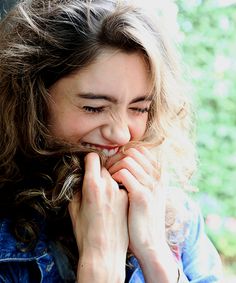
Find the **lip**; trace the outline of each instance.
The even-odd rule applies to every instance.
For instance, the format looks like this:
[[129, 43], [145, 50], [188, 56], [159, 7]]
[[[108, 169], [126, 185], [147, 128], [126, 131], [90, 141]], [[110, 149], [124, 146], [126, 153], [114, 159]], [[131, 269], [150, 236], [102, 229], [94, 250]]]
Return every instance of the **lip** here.
[[92, 149], [96, 149], [101, 151], [105, 156], [109, 157], [115, 155], [119, 150], [119, 146], [102, 145], [98, 144], [90, 143], [86, 142], [82, 142], [81, 144], [86, 147]]
[[103, 145], [97, 144], [86, 142], [84, 142], [80, 143], [84, 146], [89, 146], [93, 147], [93, 146], [99, 149], [105, 149], [109, 150], [116, 149], [118, 148], [119, 150], [119, 146], [115, 146]]

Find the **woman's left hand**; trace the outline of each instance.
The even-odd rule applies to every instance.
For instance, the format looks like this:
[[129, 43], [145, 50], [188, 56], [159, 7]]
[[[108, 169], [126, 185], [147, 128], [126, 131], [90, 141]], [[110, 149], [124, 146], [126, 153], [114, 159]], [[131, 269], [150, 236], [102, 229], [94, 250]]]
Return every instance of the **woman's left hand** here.
[[[106, 166], [115, 181], [123, 185], [126, 189], [128, 193], [129, 205], [128, 219], [129, 239], [129, 248], [133, 254], [137, 257], [144, 271], [152, 267], [150, 261], [157, 263], [158, 268], [168, 274], [168, 269], [172, 265], [175, 274], [176, 268], [175, 260], [166, 240], [165, 227], [166, 193], [161, 181], [161, 169], [156, 159], [147, 148], [141, 146], [126, 149], [124, 153], [120, 152], [108, 160]], [[149, 277], [151, 273], [154, 274], [151, 270], [146, 271]], [[167, 278], [169, 275], [165, 276], [160, 278]], [[170, 282], [164, 280], [163, 282]]]
[[150, 152], [144, 147], [139, 147], [126, 149], [124, 153], [119, 153], [112, 157], [107, 162], [106, 167], [114, 179], [125, 187], [128, 193], [129, 203], [129, 209], [128, 222], [130, 242], [129, 245], [130, 250], [137, 256], [145, 252], [148, 248], [152, 249], [157, 247], [165, 238], [165, 194], [164, 189], [161, 185], [160, 180], [160, 169], [156, 160], [152, 156]]

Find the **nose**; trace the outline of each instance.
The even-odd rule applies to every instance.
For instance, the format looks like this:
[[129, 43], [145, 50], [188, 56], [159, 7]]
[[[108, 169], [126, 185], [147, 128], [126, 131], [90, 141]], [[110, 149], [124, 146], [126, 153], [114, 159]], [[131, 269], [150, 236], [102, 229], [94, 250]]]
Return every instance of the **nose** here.
[[125, 121], [118, 119], [120, 120], [115, 120], [111, 121], [102, 127], [102, 136], [108, 141], [113, 144], [115, 144], [121, 146], [127, 144], [131, 139], [131, 134], [129, 126], [129, 124]]

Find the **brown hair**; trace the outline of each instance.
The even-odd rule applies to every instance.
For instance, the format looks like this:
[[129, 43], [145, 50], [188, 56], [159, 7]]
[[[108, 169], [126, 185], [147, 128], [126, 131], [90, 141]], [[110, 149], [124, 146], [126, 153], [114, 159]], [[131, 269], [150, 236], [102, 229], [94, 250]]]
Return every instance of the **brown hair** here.
[[[14, 228], [15, 234], [19, 239], [28, 243], [31, 248], [37, 239], [39, 225], [37, 224], [38, 214], [50, 220], [54, 228], [60, 222], [70, 227], [67, 209], [68, 201], [82, 180], [84, 150], [61, 142], [54, 142], [47, 128], [48, 100], [49, 95], [48, 90], [59, 79], [91, 64], [106, 47], [129, 52], [141, 52], [149, 64], [154, 97], [150, 114], [148, 128], [143, 141], [156, 148], [160, 161], [169, 172], [173, 172], [182, 185], [186, 183], [194, 168], [195, 154], [189, 135], [190, 121], [188, 102], [182, 91], [177, 60], [171, 45], [163, 34], [161, 25], [150, 17], [139, 7], [131, 4], [127, 1], [105, 0], [88, 1], [84, 0], [22, 0], [2, 21], [0, 27], [1, 40], [0, 45], [0, 133], [1, 137], [0, 160], [0, 194], [1, 198], [0, 211], [0, 217], [11, 214], [14, 221]], [[61, 223], [59, 228], [52, 232], [52, 238], [61, 239], [72, 237], [71, 227], [67, 235], [62, 234]]]

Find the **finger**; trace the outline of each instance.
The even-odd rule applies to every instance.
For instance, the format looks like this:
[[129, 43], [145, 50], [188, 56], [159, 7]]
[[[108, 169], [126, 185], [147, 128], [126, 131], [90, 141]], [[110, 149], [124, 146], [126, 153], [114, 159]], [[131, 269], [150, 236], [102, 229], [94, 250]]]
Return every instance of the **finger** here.
[[85, 172], [82, 189], [82, 194], [83, 200], [90, 204], [91, 204], [95, 201], [100, 201], [102, 197], [102, 192], [104, 188], [104, 182], [102, 178], [101, 177], [101, 168], [100, 159], [97, 153], [93, 152], [86, 154], [85, 161]]
[[121, 160], [124, 156], [130, 156], [134, 158], [143, 168], [147, 173], [153, 175], [157, 178], [159, 179], [160, 175], [160, 165], [157, 161], [157, 158], [146, 148], [142, 146], [139, 146], [135, 148], [134, 147], [127, 149], [124, 153], [120, 152], [108, 159], [106, 163], [106, 168], [109, 169], [116, 163]]
[[113, 175], [112, 176], [117, 182], [122, 183], [128, 193], [128, 197], [131, 204], [132, 201], [136, 205], [142, 207], [148, 206], [152, 203], [158, 204], [159, 210], [160, 211], [164, 211], [165, 205], [166, 203], [165, 198], [166, 194], [164, 192], [162, 187], [157, 184], [154, 186], [158, 189], [152, 190], [146, 190], [128, 170], [124, 169], [123, 169], [118, 172], [117, 172]]
[[106, 162], [105, 167], [108, 169], [113, 165], [123, 158], [125, 155], [124, 153], [120, 152], [116, 153], [118, 154], [113, 155], [113, 156], [108, 158]]
[[105, 167], [103, 167], [101, 171], [101, 176], [104, 181], [106, 183], [106, 187], [108, 191], [110, 189], [115, 190], [119, 190], [119, 187], [117, 182], [113, 179], [111, 175]]
[[85, 178], [91, 178], [96, 179], [96, 178], [100, 179], [101, 177], [101, 170], [100, 159], [97, 153], [93, 152], [89, 152], [85, 157]]
[[157, 158], [156, 153], [150, 151], [150, 150], [143, 146], [138, 146], [137, 149], [140, 153], [144, 154], [146, 157], [151, 163], [154, 167], [158, 166], [159, 164]]
[[141, 186], [140, 184], [134, 176], [126, 169], [123, 169], [119, 171], [112, 175], [113, 179], [117, 181], [118, 183], [122, 183], [122, 184], [126, 189], [129, 194], [133, 194], [141, 191]]
[[111, 175], [106, 168], [102, 168], [102, 177], [107, 179], [108, 180], [107, 187], [107, 197], [108, 195], [111, 200], [112, 198], [111, 196], [115, 197], [115, 200], [116, 204], [120, 204], [119, 206], [124, 208], [124, 210], [121, 210], [127, 214], [128, 201], [127, 194], [125, 187], [123, 187], [124, 190], [121, 189], [118, 183]]
[[[125, 151], [125, 156], [124, 154], [122, 159], [120, 154], [115, 160], [119, 160], [111, 166], [109, 168], [109, 172], [112, 174], [122, 169], [127, 169], [144, 185], [150, 186], [153, 181], [152, 179], [159, 180], [160, 178], [160, 169], [158, 168], [158, 164], [156, 161], [155, 163], [150, 160], [148, 156], [148, 159], [145, 154], [140, 152], [138, 149], [134, 148], [129, 148], [129, 149]], [[155, 166], [152, 165], [155, 164]]]
[[143, 147], [140, 147], [136, 148], [130, 148], [125, 151], [125, 154], [133, 158], [137, 163], [141, 165], [144, 171], [150, 175], [155, 176], [157, 179], [159, 176], [159, 165], [157, 161], [152, 155], [149, 151], [149, 150]]
[[109, 173], [112, 175], [119, 171], [123, 169], [127, 169], [130, 173], [144, 185], [147, 184], [147, 179], [149, 179], [150, 178], [140, 165], [133, 158], [129, 156], [125, 156], [125, 157], [116, 163], [111, 167], [109, 169]]

